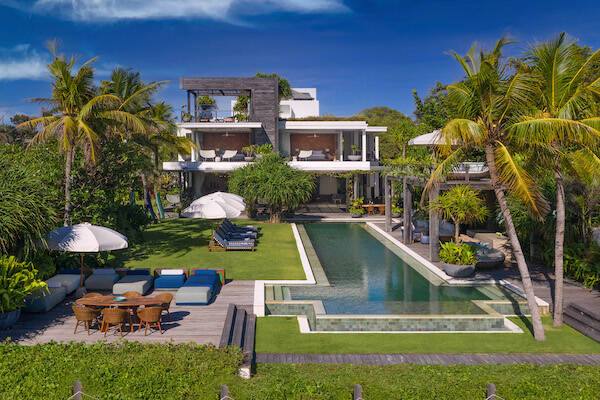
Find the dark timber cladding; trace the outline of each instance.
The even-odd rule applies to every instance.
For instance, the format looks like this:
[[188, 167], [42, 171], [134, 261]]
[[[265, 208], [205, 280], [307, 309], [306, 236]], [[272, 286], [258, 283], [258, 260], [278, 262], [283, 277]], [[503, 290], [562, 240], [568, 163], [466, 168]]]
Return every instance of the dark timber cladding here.
[[250, 93], [250, 107], [249, 121], [254, 122], [262, 122], [264, 129], [264, 135], [256, 135], [255, 140], [257, 144], [271, 143], [276, 152], [278, 148], [278, 122], [279, 116], [278, 93], [278, 78], [265, 78], [253, 77], [251, 78], [180, 78], [180, 89], [186, 90], [190, 93], [228, 96], [246, 93]]

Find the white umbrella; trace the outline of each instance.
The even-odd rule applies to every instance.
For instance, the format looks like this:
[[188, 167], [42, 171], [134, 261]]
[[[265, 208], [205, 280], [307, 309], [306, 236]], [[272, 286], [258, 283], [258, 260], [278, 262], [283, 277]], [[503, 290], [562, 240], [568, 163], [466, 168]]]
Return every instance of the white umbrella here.
[[182, 216], [190, 218], [218, 219], [227, 218], [234, 218], [240, 215], [243, 209], [239, 209], [239, 208], [222, 201], [216, 201], [216, 200], [211, 203], [205, 204], [192, 204], [182, 211]]
[[[46, 241], [48, 249], [71, 252], [88, 253], [103, 251], [124, 249], [128, 247], [128, 242], [125, 236], [109, 228], [92, 225], [88, 223], [83, 223], [74, 225], [61, 227], [51, 231]], [[80, 285], [83, 286], [83, 254], [81, 254], [81, 280]]]
[[[408, 145], [417, 146], [424, 146], [433, 147], [446, 144], [445, 137], [442, 130], [436, 130], [426, 134], [421, 135], [409, 140]], [[453, 141], [452, 145], [457, 144]]]
[[234, 194], [222, 192], [216, 192], [211, 194], [203, 196], [193, 201], [190, 205], [205, 204], [212, 204], [216, 202], [220, 204], [226, 204], [233, 207], [237, 208], [241, 211], [245, 210], [246, 205], [245, 205], [243, 197]]

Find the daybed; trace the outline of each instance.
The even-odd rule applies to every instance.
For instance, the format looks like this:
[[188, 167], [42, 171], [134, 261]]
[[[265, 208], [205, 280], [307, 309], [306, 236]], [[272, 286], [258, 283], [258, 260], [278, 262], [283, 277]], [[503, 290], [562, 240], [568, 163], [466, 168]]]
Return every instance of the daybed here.
[[48, 288], [39, 290], [38, 292], [29, 296], [25, 299], [26, 306], [22, 309], [27, 312], [47, 312], [65, 299], [67, 293], [65, 288], [58, 282], [47, 283], [48, 283]]
[[[255, 251], [255, 244], [254, 240], [250, 239], [246, 240], [228, 240], [223, 237], [217, 232], [213, 232], [213, 238], [216, 243], [222, 249], [226, 251], [231, 250], [248, 250]], [[209, 251], [218, 248], [216, 247], [210, 247], [209, 245]]]
[[188, 274], [188, 271], [183, 269], [157, 269], [155, 271], [154, 290], [177, 290], [183, 286]]
[[148, 269], [138, 269], [136, 270], [128, 270], [123, 278], [113, 285], [112, 290], [113, 294], [118, 295], [131, 291], [135, 291], [144, 294], [152, 287], [153, 279]]
[[81, 275], [81, 271], [78, 269], [63, 269], [58, 272], [58, 274], [50, 278], [46, 281], [48, 284], [52, 284], [56, 283], [61, 285], [66, 289], [66, 293], [69, 294], [75, 291], [80, 285]]
[[85, 285], [86, 289], [91, 290], [105, 290], [107, 291], [112, 290], [113, 286], [120, 278], [114, 269], [95, 269], [90, 277], [86, 278]]
[[228, 229], [222, 225], [217, 228], [217, 232], [222, 236], [228, 240], [239, 240], [256, 239], [257, 237], [257, 232], [247, 231], [244, 232], [240, 231], [235, 231]]
[[204, 305], [208, 304], [218, 289], [219, 279], [216, 270], [195, 270], [193, 272], [183, 286], [177, 292], [175, 296], [175, 303], [178, 305]]

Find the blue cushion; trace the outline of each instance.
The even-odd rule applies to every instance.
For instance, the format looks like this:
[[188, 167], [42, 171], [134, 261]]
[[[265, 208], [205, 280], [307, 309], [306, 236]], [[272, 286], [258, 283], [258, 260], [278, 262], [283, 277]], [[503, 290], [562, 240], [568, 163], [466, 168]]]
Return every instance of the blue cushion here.
[[150, 271], [146, 269], [136, 269], [134, 270], [129, 270], [125, 273], [128, 275], [150, 275]]
[[160, 275], [154, 282], [155, 289], [177, 289], [183, 286], [185, 281], [185, 275]]
[[214, 292], [219, 282], [218, 277], [215, 270], [212, 274], [204, 274], [206, 273], [196, 274], [192, 275], [185, 283], [183, 286], [186, 287], [208, 287]]
[[194, 271], [194, 275], [217, 275], [217, 274], [216, 270], [202, 269], [197, 269]]
[[62, 269], [57, 273], [60, 274], [70, 274], [68, 275], [74, 274], [79, 275], [81, 274], [81, 270], [79, 269]]

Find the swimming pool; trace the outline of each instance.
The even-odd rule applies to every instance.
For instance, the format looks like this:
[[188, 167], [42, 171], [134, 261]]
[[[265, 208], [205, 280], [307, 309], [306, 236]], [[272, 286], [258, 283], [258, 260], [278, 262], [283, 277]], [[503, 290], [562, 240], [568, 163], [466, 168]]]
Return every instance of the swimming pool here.
[[329, 223], [308, 223], [297, 227], [305, 233], [303, 238], [304, 246], [314, 248], [312, 267], [322, 268], [327, 280], [317, 285], [266, 286], [265, 303], [268, 314], [305, 314], [313, 330], [504, 330], [504, 314], [515, 314], [523, 304], [519, 296], [503, 288], [493, 285], [450, 285], [388, 240], [367, 226], [359, 223]]

